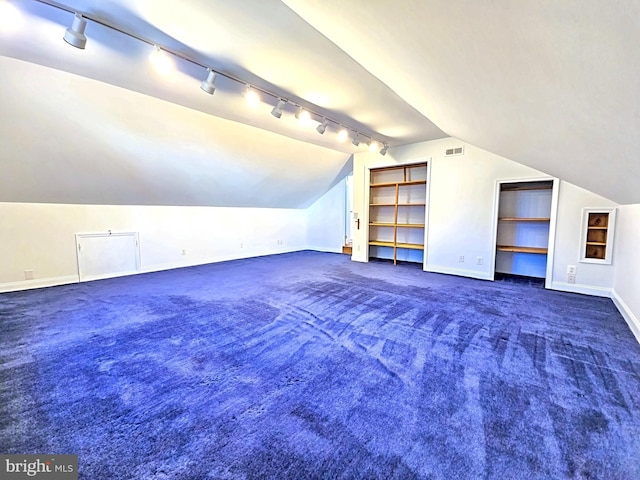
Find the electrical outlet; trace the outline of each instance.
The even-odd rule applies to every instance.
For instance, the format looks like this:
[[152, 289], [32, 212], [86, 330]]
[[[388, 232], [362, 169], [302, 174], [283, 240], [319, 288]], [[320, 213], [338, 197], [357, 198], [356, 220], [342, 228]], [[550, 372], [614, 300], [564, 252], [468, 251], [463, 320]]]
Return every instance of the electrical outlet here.
[[567, 268], [567, 274], [575, 275], [576, 273], [576, 266], [574, 265], [568, 265]]
[[242, 250], [243, 246], [243, 243], [240, 243], [240, 247]]
[[478, 256], [476, 259], [476, 264], [479, 265], [483, 265], [483, 257]]
[[568, 274], [567, 279], [568, 283], [571, 284], [575, 284], [576, 280], [576, 275], [574, 274]]
[[464, 262], [464, 255], [459, 255], [459, 257], [458, 261], [460, 262]]
[[181, 255], [184, 255], [182, 256], [186, 255], [186, 249], [182, 249]]
[[25, 280], [30, 280], [34, 279], [34, 271], [32, 270], [25, 270], [24, 273]]

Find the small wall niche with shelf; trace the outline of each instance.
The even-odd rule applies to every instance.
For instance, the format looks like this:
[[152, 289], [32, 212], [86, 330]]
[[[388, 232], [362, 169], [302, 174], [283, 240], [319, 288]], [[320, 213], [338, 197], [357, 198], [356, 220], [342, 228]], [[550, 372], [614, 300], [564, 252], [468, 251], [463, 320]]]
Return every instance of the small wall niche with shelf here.
[[583, 210], [581, 250], [581, 262], [586, 263], [593, 263], [612, 264], [612, 257], [613, 234], [615, 223], [615, 209], [597, 209], [585, 208]]
[[496, 256], [496, 272], [541, 278], [546, 277], [553, 184], [553, 180], [547, 181], [529, 181], [501, 183], [499, 193]]
[[370, 169], [369, 198], [369, 258], [393, 259], [394, 265], [397, 261], [424, 262], [424, 246], [426, 207], [427, 163]]

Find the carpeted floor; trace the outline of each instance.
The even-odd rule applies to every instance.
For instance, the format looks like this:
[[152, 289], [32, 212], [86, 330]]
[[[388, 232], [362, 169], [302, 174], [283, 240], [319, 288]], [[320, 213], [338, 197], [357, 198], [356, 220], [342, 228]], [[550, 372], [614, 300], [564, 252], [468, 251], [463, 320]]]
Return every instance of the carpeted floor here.
[[346, 255], [300, 252], [60, 287], [0, 295], [0, 453], [78, 453], [81, 479], [156, 479], [640, 479], [640, 347], [610, 300], [545, 290], [534, 283], [488, 282], [422, 272], [418, 266], [351, 263]]

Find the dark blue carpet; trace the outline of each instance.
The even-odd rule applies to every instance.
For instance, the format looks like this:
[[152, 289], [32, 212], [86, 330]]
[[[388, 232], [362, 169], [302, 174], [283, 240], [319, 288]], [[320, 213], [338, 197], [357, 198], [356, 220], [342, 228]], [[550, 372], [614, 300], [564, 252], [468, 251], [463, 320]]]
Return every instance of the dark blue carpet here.
[[544, 290], [535, 284], [509, 281], [489, 282], [425, 273], [414, 265], [354, 264], [344, 255], [301, 252], [74, 285], [0, 295], [0, 453], [78, 453], [82, 479], [88, 479], [636, 479], [640, 478], [640, 347], [610, 300]]

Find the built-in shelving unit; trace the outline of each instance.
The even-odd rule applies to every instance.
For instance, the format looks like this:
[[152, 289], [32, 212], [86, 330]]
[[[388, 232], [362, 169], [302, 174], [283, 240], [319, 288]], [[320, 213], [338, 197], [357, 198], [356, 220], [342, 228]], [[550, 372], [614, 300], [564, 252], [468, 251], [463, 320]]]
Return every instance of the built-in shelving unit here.
[[604, 259], [605, 257], [607, 242], [607, 235], [609, 215], [607, 212], [591, 212], [588, 214], [587, 233], [587, 239], [585, 243], [585, 258]]
[[592, 209], [588, 208], [583, 210], [583, 223], [582, 252], [581, 261], [588, 263], [600, 263], [611, 264], [613, 238], [612, 231], [613, 233], [615, 222], [615, 209], [611, 208], [605, 209]]
[[496, 250], [496, 272], [544, 278], [546, 274], [553, 182], [549, 181], [502, 183], [500, 187], [499, 200], [497, 241]]
[[371, 169], [370, 173], [369, 218], [369, 257], [392, 259], [395, 265], [399, 260], [423, 263], [426, 208], [427, 163]]

